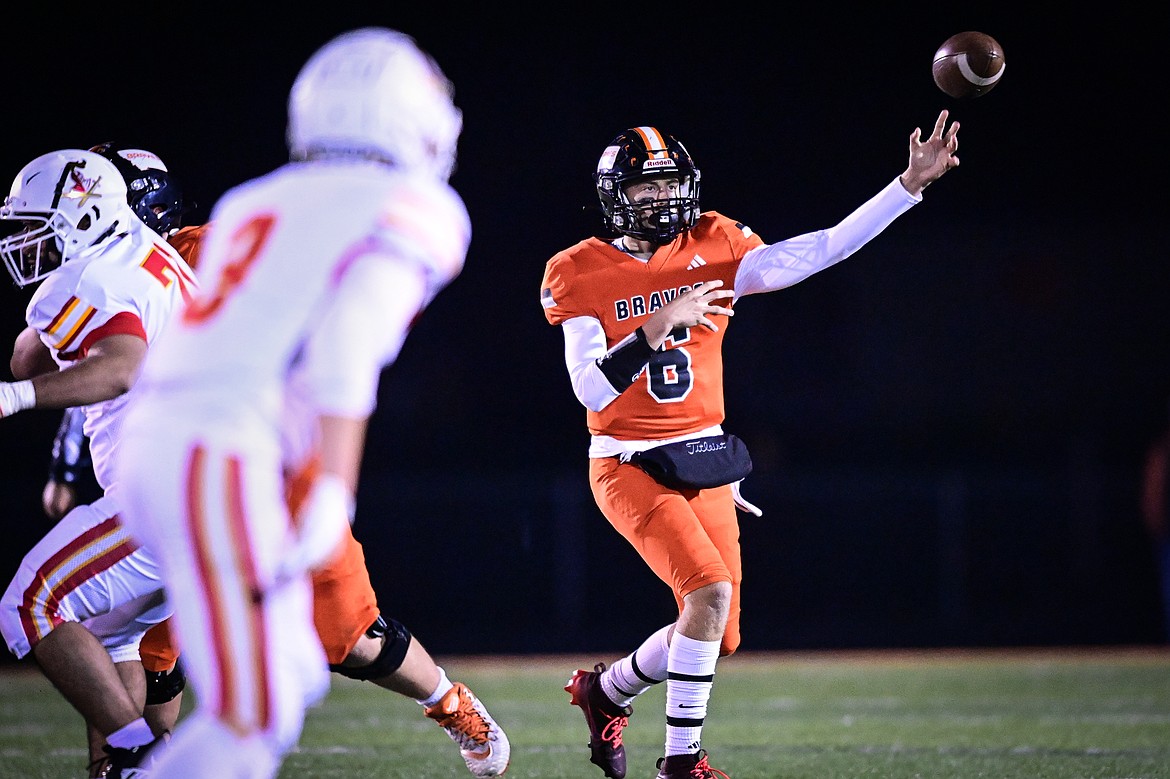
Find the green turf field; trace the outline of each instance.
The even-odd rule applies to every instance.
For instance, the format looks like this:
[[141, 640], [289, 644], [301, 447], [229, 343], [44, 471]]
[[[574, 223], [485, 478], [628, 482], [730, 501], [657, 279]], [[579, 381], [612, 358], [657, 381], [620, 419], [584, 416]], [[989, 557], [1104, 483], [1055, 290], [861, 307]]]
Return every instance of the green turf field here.
[[[967, 778], [1022, 779], [1170, 779], [1170, 649], [1047, 650], [741, 654], [721, 662], [704, 738], [713, 765], [735, 779]], [[373, 686], [336, 677], [327, 702], [310, 713], [298, 750], [286, 759], [280, 779], [469, 777], [453, 744], [413, 703]], [[505, 779], [603, 779], [601, 772], [589, 763], [585, 722], [561, 688], [573, 670], [611, 657], [440, 658], [452, 677], [467, 681], [510, 734], [513, 758]], [[10, 667], [0, 672], [0, 777], [57, 779], [85, 776], [81, 720], [38, 674]], [[653, 779], [662, 747], [664, 688], [657, 687], [638, 700], [626, 736], [630, 779]]]

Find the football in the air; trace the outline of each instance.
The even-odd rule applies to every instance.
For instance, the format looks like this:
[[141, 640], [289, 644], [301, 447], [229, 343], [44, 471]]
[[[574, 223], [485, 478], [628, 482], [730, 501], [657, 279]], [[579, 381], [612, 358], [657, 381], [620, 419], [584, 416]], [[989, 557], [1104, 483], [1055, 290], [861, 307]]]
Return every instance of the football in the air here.
[[948, 95], [957, 99], [975, 98], [985, 94], [995, 87], [1002, 78], [1006, 64], [1003, 49], [995, 39], [985, 33], [974, 31], [966, 31], [951, 36], [936, 51], [933, 62], [933, 77], [937, 86]]

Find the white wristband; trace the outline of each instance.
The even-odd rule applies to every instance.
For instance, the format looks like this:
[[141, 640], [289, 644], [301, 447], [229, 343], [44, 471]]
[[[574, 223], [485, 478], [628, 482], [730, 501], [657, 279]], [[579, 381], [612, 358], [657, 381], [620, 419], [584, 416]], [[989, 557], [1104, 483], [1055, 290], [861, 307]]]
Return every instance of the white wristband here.
[[32, 380], [24, 380], [16, 382], [0, 382], [0, 417], [7, 417], [26, 409], [33, 408], [37, 402]]

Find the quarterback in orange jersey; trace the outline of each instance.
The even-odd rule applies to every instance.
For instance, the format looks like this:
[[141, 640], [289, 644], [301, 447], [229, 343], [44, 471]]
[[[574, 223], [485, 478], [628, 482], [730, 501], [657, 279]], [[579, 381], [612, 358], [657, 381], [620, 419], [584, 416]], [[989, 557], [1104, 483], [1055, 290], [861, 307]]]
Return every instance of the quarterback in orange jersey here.
[[730, 655], [739, 646], [741, 561], [737, 509], [761, 513], [740, 495], [738, 483], [751, 468], [745, 448], [724, 430], [722, 344], [737, 298], [787, 287], [850, 256], [921, 199], [924, 188], [957, 165], [958, 127], [942, 110], [928, 138], [917, 128], [910, 134], [908, 166], [896, 179], [834, 227], [768, 244], [745, 225], [719, 213], [699, 210], [700, 172], [682, 143], [657, 128], [645, 126], [624, 130], [605, 148], [593, 177], [606, 225], [617, 237], [586, 239], [550, 258], [545, 268], [540, 300], [548, 322], [563, 328], [566, 365], [574, 394], [586, 408], [590, 485], [599, 510], [672, 590], [680, 613], [676, 621], [653, 632], [635, 651], [611, 664], [574, 672], [565, 689], [587, 719], [591, 760], [611, 779], [627, 775], [622, 730], [628, 725], [634, 698], [659, 682], [667, 681], [665, 755], [658, 760], [658, 779], [708, 779], [726, 775], [710, 766], [700, 740], [718, 657]]

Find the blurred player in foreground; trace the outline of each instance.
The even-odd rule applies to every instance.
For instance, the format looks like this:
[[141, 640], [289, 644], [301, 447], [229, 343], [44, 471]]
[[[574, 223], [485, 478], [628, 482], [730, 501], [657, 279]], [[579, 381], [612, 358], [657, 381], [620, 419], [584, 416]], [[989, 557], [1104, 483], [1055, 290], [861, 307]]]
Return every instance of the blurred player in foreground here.
[[[750, 469], [750, 459], [723, 430], [722, 342], [736, 301], [743, 296], [785, 288], [850, 256], [921, 199], [923, 189], [956, 165], [958, 122], [947, 128], [948, 113], [943, 110], [925, 141], [918, 128], [910, 135], [909, 164], [899, 176], [837, 226], [769, 245], [743, 224], [712, 211], [699, 211], [700, 172], [682, 143], [649, 125], [627, 129], [610, 141], [593, 177], [606, 223], [617, 238], [589, 238], [553, 256], [546, 265], [540, 299], [548, 321], [564, 330], [566, 365], [575, 395], [587, 409], [589, 478], [595, 501], [612, 526], [632, 544], [655, 574], [671, 587], [679, 610], [677, 621], [654, 632], [637, 650], [612, 665], [577, 671], [565, 687], [584, 714], [590, 730], [591, 760], [613, 779], [627, 775], [623, 735], [635, 698], [656, 683], [667, 682], [665, 757], [658, 760], [658, 779], [706, 779], [726, 775], [710, 766], [700, 739], [718, 658], [732, 654], [740, 643], [741, 558], [736, 507], [759, 514], [739, 493], [738, 483]], [[698, 473], [688, 473], [700, 461], [707, 463]]]
[[[458, 746], [469, 771], [477, 777], [495, 777], [508, 760], [506, 735], [477, 703], [474, 694], [462, 683], [450, 681], [419, 641], [399, 621], [381, 616], [367, 570], [361, 544], [349, 533], [342, 551], [326, 567], [313, 574], [315, 623], [333, 671], [350, 678], [365, 680], [415, 700]], [[156, 153], [104, 143], [90, 148], [116, 164], [127, 183], [128, 203], [135, 214], [176, 248], [192, 268], [197, 268], [198, 253], [208, 225], [182, 225], [189, 210], [182, 187]], [[150, 629], [142, 639], [140, 652], [146, 680], [145, 718], [157, 736], [174, 730], [180, 711], [185, 678], [167, 620]], [[77, 420], [85, 418], [80, 409], [67, 409], [54, 442], [50, 474], [44, 490], [44, 511], [57, 519], [73, 507], [80, 488], [84, 494], [93, 477], [88, 456], [88, 439]], [[90, 777], [102, 776], [109, 761], [102, 736], [91, 726], [88, 730], [90, 749]]]
[[[119, 471], [127, 481], [127, 521], [136, 535], [159, 547], [186, 669], [196, 693], [197, 706], [159, 755], [155, 770], [164, 777], [273, 777], [300, 736], [305, 709], [327, 692], [329, 665], [314, 627], [310, 575], [335, 557], [348, 535], [368, 416], [374, 408], [380, 371], [394, 360], [416, 316], [462, 269], [471, 229], [463, 203], [449, 185], [462, 120], [440, 68], [407, 35], [371, 27], [334, 38], [310, 58], [298, 76], [289, 100], [289, 145], [293, 163], [229, 191], [215, 206], [199, 263], [208, 294], [197, 299], [168, 333], [164, 349], [142, 369], [142, 395], [131, 410]], [[506, 770], [510, 751], [501, 730], [490, 727], [489, 746], [464, 759], [482, 763], [481, 777]], [[456, 713], [490, 724], [482, 705], [469, 694], [444, 697]], [[292, 500], [286, 502], [287, 464], [303, 462]], [[289, 413], [305, 422], [301, 431], [290, 428]]]

